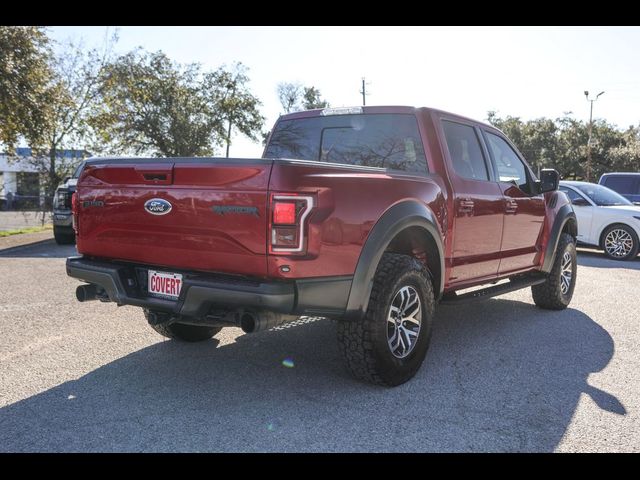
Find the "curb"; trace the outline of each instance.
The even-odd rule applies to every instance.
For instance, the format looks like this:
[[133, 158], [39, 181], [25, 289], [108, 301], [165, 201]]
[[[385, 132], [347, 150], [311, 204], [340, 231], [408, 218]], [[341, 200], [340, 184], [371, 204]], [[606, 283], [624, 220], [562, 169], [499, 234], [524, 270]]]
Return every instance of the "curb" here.
[[47, 238], [49, 239], [40, 240], [25, 244], [15, 246], [6, 248], [4, 249], [0, 249], [0, 256], [3, 256], [5, 254], [9, 253], [25, 248], [56, 241], [52, 238]]

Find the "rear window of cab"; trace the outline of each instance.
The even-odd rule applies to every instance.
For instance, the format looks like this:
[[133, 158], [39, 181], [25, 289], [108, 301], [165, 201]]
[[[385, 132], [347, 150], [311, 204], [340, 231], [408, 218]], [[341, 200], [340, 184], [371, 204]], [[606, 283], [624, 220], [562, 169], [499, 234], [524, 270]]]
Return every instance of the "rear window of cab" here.
[[410, 114], [358, 114], [354, 115], [335, 115], [278, 121], [265, 152], [265, 158], [287, 158], [383, 168], [421, 174], [426, 174], [428, 169], [424, 150], [418, 128], [416, 117]]

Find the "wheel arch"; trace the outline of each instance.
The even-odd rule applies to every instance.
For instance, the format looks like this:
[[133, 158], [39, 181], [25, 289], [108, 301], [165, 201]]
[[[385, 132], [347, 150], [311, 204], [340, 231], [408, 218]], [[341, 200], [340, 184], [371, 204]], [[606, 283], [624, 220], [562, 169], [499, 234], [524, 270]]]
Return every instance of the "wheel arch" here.
[[402, 253], [414, 256], [426, 264], [432, 278], [436, 300], [441, 297], [444, 286], [444, 252], [441, 232], [434, 214], [426, 205], [414, 200], [407, 200], [398, 203], [389, 208], [372, 228], [362, 249], [355, 271], [344, 318], [348, 320], [362, 317], [367, 309], [376, 270], [384, 252]]
[[575, 217], [569, 217], [566, 222], [565, 222], [561, 231], [561, 233], [566, 233], [570, 234], [575, 240], [577, 238], [578, 228], [577, 221]]
[[577, 219], [571, 204], [564, 204], [557, 212], [550, 232], [546, 247], [542, 268], [542, 272], [549, 273], [552, 269], [559, 240], [563, 233], [569, 233], [575, 239], [577, 236]]

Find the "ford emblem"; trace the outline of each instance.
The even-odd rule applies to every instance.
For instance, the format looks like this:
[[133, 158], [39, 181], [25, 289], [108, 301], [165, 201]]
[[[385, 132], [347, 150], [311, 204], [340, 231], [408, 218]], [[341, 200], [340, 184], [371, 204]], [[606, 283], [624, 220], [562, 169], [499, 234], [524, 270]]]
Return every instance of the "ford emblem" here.
[[158, 198], [154, 198], [147, 201], [144, 205], [145, 210], [149, 213], [155, 215], [164, 215], [170, 212], [172, 208], [172, 204], [166, 200]]

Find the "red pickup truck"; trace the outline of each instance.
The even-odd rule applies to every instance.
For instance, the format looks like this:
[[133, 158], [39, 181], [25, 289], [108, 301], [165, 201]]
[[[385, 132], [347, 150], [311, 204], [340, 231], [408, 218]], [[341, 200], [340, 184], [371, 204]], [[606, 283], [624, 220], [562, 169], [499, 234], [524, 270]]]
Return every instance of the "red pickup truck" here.
[[305, 111], [280, 117], [272, 131], [262, 159], [199, 158], [98, 158], [87, 161], [72, 202], [79, 255], [66, 260], [67, 274], [86, 282], [76, 289], [78, 301], [99, 300], [142, 307], [151, 326], [163, 336], [188, 341], [208, 340], [225, 326], [239, 326], [246, 332], [258, 331], [304, 315], [336, 318], [339, 345], [349, 370], [360, 379], [384, 385], [398, 385], [410, 379], [422, 364], [429, 344], [436, 303], [462, 302], [488, 297], [531, 286], [535, 305], [551, 310], [568, 307], [576, 282], [576, 217], [565, 194], [558, 191], [559, 174], [554, 170], [542, 170], [539, 179], [503, 132], [483, 123], [434, 109], [405, 107], [359, 107]]

